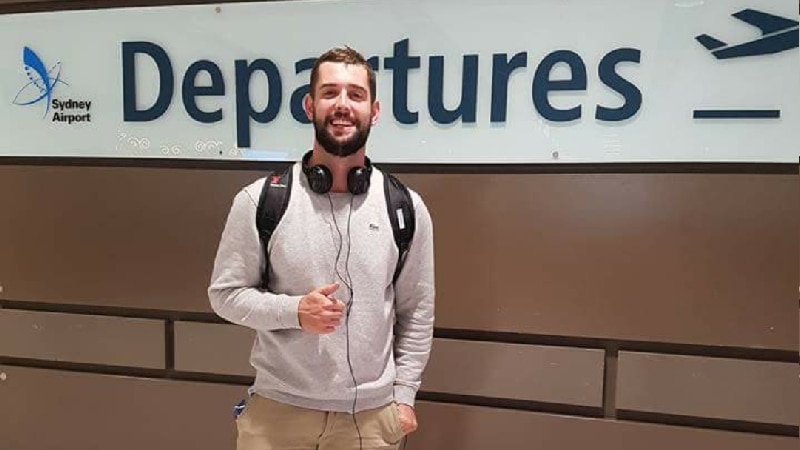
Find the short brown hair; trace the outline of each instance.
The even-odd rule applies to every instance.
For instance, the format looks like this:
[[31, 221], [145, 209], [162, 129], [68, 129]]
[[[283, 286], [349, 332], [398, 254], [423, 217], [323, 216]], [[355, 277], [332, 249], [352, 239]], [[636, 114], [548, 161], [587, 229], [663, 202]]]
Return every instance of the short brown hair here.
[[359, 52], [347, 46], [343, 48], [334, 48], [325, 52], [317, 59], [312, 69], [310, 80], [310, 94], [313, 99], [315, 87], [318, 81], [320, 64], [327, 62], [342, 63], [348, 65], [363, 66], [367, 72], [369, 85], [369, 89], [372, 103], [376, 100], [376, 78], [375, 73], [372, 67]]

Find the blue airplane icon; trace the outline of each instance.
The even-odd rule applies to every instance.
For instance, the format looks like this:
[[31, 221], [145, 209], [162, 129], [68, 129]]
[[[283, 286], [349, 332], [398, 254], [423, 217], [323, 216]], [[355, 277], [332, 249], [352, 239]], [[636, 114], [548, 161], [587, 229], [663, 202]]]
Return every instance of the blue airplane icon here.
[[777, 53], [798, 47], [798, 21], [774, 15], [751, 9], [745, 9], [731, 15], [738, 19], [760, 29], [762, 35], [758, 38], [741, 44], [732, 46], [706, 34], [698, 35], [695, 39], [712, 53], [718, 59], [727, 59]]

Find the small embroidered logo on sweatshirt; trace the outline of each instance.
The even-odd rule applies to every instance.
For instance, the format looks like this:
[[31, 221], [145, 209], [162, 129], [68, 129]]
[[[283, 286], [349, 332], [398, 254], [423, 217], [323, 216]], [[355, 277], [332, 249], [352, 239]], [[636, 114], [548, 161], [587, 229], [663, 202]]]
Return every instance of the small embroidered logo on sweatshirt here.
[[371, 223], [369, 225], [369, 229], [372, 231], [379, 231], [379, 226], [375, 224]]

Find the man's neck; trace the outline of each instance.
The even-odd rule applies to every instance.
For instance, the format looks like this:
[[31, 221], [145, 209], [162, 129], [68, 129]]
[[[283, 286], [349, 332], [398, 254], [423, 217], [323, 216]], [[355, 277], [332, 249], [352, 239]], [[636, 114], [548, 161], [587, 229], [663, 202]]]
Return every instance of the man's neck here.
[[315, 143], [312, 155], [309, 161], [309, 166], [319, 165], [323, 165], [329, 168], [333, 176], [333, 184], [330, 192], [339, 193], [344, 193], [348, 192], [347, 181], [347, 176], [350, 170], [354, 167], [363, 167], [365, 163], [365, 147], [346, 157], [342, 157], [331, 155]]

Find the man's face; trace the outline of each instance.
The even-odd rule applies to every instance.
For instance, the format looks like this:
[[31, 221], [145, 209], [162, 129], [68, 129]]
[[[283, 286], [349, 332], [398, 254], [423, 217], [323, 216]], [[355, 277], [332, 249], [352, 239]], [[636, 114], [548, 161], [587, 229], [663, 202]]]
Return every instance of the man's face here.
[[305, 102], [306, 113], [313, 123], [317, 142], [331, 155], [345, 157], [356, 152], [366, 144], [371, 127], [378, 119], [379, 104], [371, 98], [367, 71], [364, 67], [331, 62], [324, 62], [319, 67], [317, 85], [312, 87], [314, 95], [306, 97]]

